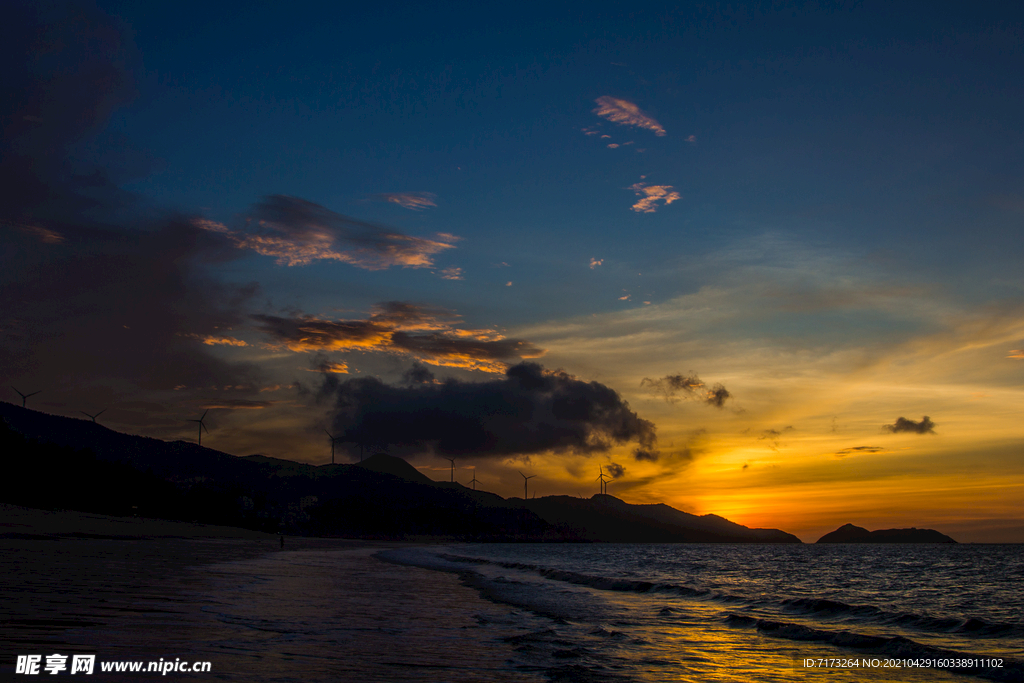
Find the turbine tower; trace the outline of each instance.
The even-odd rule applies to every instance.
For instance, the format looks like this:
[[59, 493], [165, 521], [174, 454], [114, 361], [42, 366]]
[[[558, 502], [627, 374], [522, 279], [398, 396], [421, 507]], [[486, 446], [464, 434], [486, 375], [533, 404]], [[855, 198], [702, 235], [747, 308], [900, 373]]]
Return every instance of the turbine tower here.
[[475, 492], [475, 486], [478, 481], [475, 475], [475, 469], [473, 473], [473, 478], [470, 483], [473, 485], [473, 489]]
[[28, 394], [23, 393], [16, 388], [12, 386], [11, 388], [22, 397], [22, 408], [26, 407], [26, 399], [39, 393], [41, 390], [36, 391]]
[[331, 441], [331, 465], [335, 464], [335, 444], [338, 437], [332, 435], [325, 429], [324, 431], [329, 437]]
[[533, 478], [538, 475], [530, 475], [529, 477], [525, 475], [521, 472], [519, 472], [524, 479], [524, 501], [527, 500], [528, 482], [529, 478]]
[[83, 411], [78, 411], [85, 415], [89, 417], [90, 417], [93, 423], [96, 423], [96, 418], [104, 412], [107, 410], [105, 408], [94, 415], [92, 414], [87, 413]]
[[209, 432], [208, 428], [205, 425], [204, 420], [208, 411], [207, 409], [199, 420], [192, 419], [187, 421], [199, 423], [199, 438], [198, 445], [201, 446], [201, 438], [203, 430], [206, 429], [207, 433]]
[[444, 458], [450, 461], [451, 465], [451, 482], [454, 483], [454, 472], [455, 466], [454, 464], [455, 460], [451, 458]]
[[600, 494], [606, 494], [607, 489], [607, 485], [605, 481], [605, 476], [603, 472], [603, 467], [599, 466], [600, 473], [598, 478], [597, 478], [600, 482]]

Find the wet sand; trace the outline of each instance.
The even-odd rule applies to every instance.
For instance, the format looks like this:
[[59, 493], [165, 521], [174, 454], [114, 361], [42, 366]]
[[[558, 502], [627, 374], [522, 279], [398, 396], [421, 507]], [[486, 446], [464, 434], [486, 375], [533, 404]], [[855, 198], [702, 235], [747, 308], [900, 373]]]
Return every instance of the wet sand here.
[[[4, 505], [0, 515], [0, 678], [12, 680], [18, 654], [96, 654], [98, 661], [210, 660], [211, 674], [167, 674], [162, 680], [310, 681], [536, 681], [544, 678], [513, 661], [514, 652], [505, 639], [523, 632], [521, 624], [510, 617], [510, 608], [482, 600], [475, 590], [461, 584], [457, 576], [383, 562], [373, 554], [396, 543], [287, 537], [282, 551], [277, 536], [230, 528], [63, 512], [47, 512]], [[131, 673], [103, 674], [97, 670], [90, 680], [132, 680]]]

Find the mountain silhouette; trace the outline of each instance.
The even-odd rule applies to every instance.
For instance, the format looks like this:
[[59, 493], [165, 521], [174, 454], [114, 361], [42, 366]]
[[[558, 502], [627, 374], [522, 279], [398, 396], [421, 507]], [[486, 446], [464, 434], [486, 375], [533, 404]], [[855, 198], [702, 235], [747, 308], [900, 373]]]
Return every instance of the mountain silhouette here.
[[795, 536], [774, 529], [750, 529], [715, 515], [695, 516], [664, 505], [633, 505], [603, 493], [587, 499], [555, 495], [526, 501], [470, 489], [458, 483], [433, 481], [403, 459], [378, 452], [359, 464], [311, 465], [257, 454], [240, 457], [179, 440], [171, 442], [120, 433], [88, 420], [49, 415], [0, 401], [0, 452], [5, 453], [7, 476], [0, 481], [0, 502], [32, 507], [188, 521], [294, 534], [393, 539], [439, 538], [484, 541], [679, 542], [800, 542]]
[[816, 543], [957, 543], [954, 539], [935, 530], [914, 528], [904, 529], [892, 529], [871, 531], [848, 523], [821, 537]]
[[432, 484], [436, 483], [407, 462], [401, 458], [382, 453], [377, 453], [359, 463], [359, 466], [375, 472], [392, 475], [406, 480], [423, 484]]

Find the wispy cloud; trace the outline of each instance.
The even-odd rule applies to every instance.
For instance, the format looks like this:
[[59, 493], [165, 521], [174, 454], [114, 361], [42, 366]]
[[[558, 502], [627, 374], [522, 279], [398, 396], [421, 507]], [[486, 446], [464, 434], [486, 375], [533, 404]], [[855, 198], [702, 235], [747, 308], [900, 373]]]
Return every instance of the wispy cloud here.
[[635, 104], [626, 100], [619, 99], [608, 96], [602, 96], [595, 100], [598, 106], [592, 112], [615, 123], [637, 127], [653, 131], [658, 136], [665, 136], [666, 132], [660, 123], [645, 113]]
[[[334, 320], [309, 316], [283, 317], [264, 315], [253, 316], [261, 330], [272, 338], [273, 342], [296, 352], [330, 352], [361, 351], [405, 354], [434, 365], [498, 372], [504, 372], [509, 362], [543, 356], [544, 350], [523, 339], [508, 339], [493, 330], [466, 330], [458, 327], [458, 317], [443, 309], [425, 307], [403, 302], [388, 302], [377, 306], [367, 319]], [[314, 367], [320, 368], [325, 361], [318, 360]]]
[[448, 280], [463, 280], [463, 270], [459, 267], [449, 267], [444, 269], [440, 273], [440, 278]]
[[685, 141], [692, 144], [692, 143], [696, 143], [696, 137], [695, 135], [691, 135], [686, 138], [685, 137]]
[[387, 227], [344, 216], [311, 202], [294, 197], [275, 195], [254, 207], [241, 229], [235, 230], [214, 221], [197, 219], [192, 222], [199, 228], [224, 235], [240, 249], [250, 249], [264, 255], [276, 257], [278, 264], [293, 266], [307, 265], [320, 260], [334, 260], [369, 270], [380, 270], [395, 266], [418, 268], [433, 267], [432, 257], [439, 252], [453, 248], [457, 236], [441, 232], [431, 239], [405, 235]]
[[266, 408], [274, 404], [272, 401], [265, 401], [241, 399], [217, 399], [215, 402], [205, 403], [201, 407], [208, 410], [217, 409], [242, 410], [257, 410]]
[[1024, 350], [1011, 350], [1006, 358], [1015, 359], [1024, 359]]
[[229, 336], [217, 335], [203, 335], [192, 333], [179, 333], [179, 336], [191, 338], [209, 346], [229, 346], [242, 347], [249, 346], [247, 342]]
[[428, 208], [437, 206], [436, 201], [436, 195], [428, 192], [409, 192], [405, 193], [382, 193], [373, 196], [378, 200], [397, 204], [405, 208], [418, 211]]
[[630, 208], [636, 212], [653, 213], [659, 208], [658, 203], [660, 200], [666, 206], [681, 198], [680, 194], [674, 190], [672, 186], [664, 185], [655, 185], [649, 186], [643, 182], [639, 182], [627, 188], [634, 191], [636, 195], [641, 198]]
[[594, 269], [599, 266], [603, 265], [603, 259], [591, 258], [589, 265], [590, 269]]
[[695, 373], [691, 372], [688, 376], [680, 374], [666, 376], [657, 380], [644, 377], [641, 381], [641, 387], [646, 386], [662, 396], [666, 402], [673, 403], [681, 399], [694, 399], [715, 407], [722, 408], [726, 400], [732, 395], [721, 383], [708, 387]]
[[886, 449], [882, 447], [872, 446], [857, 446], [843, 449], [835, 453], [836, 456], [841, 457], [848, 455], [865, 454], [865, 453], [870, 454], [885, 452]]
[[935, 423], [927, 416], [923, 416], [922, 420], [918, 422], [900, 416], [893, 425], [884, 425], [884, 430], [894, 433], [899, 433], [934, 434]]
[[44, 243], [49, 244], [58, 244], [65, 241], [64, 235], [53, 230], [44, 227], [33, 225], [21, 225], [19, 227], [23, 232], [34, 235]]
[[758, 437], [758, 440], [766, 442], [766, 446], [770, 449], [777, 452], [780, 446], [785, 447], [785, 444], [781, 443], [781, 438], [784, 434], [794, 430], [794, 426], [789, 425], [780, 430], [774, 428], [763, 430]]

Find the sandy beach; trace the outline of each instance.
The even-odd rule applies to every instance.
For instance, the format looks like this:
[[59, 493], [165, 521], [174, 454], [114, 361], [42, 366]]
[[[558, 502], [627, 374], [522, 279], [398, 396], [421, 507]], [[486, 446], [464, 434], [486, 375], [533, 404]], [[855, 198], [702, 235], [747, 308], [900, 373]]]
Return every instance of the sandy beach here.
[[[523, 632], [508, 620], [510, 608], [485, 601], [453, 575], [376, 560], [375, 552], [402, 544], [329, 539], [286, 538], [283, 550], [277, 536], [224, 527], [66, 512], [50, 512], [4, 505], [0, 511], [3, 622], [0, 673], [6, 681], [14, 676], [17, 655], [94, 654], [101, 661], [210, 661], [212, 672], [162, 675], [165, 680], [311, 681], [331, 680], [402, 681], [539, 681], [538, 673], [517, 669], [510, 660], [512, 646], [505, 640]], [[131, 673], [101, 673], [98, 668], [91, 680], [132, 680]]]

